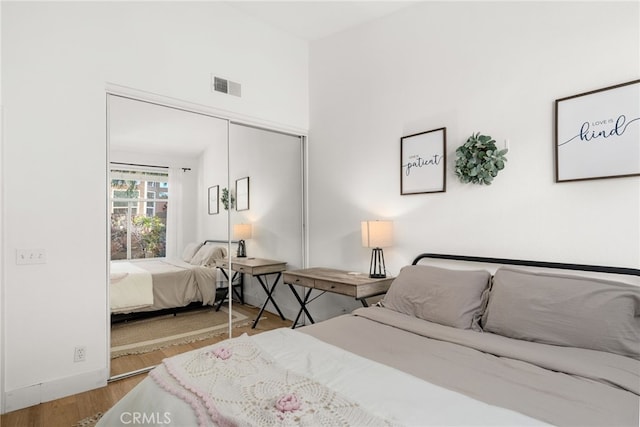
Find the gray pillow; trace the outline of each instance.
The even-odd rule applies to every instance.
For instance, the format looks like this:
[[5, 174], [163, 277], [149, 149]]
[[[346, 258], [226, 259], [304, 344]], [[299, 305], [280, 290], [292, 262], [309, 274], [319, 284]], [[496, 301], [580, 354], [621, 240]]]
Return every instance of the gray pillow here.
[[487, 289], [490, 278], [490, 273], [486, 271], [474, 271], [454, 270], [422, 265], [413, 265], [402, 268], [398, 276], [393, 282], [382, 302], [382, 306], [398, 312], [444, 325], [462, 329], [472, 329], [479, 330], [479, 321], [481, 316], [483, 292]]
[[486, 331], [518, 339], [557, 345], [590, 349], [610, 352], [640, 360], [640, 287], [617, 282], [574, 276], [531, 272], [501, 268], [495, 273], [487, 307], [482, 319], [482, 327]]
[[214, 266], [216, 259], [222, 259], [226, 256], [226, 252], [225, 248], [219, 246], [209, 245], [203, 245], [196, 253], [191, 260], [189, 264], [210, 267]]
[[203, 243], [197, 242], [193, 242], [186, 245], [182, 255], [182, 260], [186, 262], [191, 262], [192, 259], [200, 248], [202, 247]]

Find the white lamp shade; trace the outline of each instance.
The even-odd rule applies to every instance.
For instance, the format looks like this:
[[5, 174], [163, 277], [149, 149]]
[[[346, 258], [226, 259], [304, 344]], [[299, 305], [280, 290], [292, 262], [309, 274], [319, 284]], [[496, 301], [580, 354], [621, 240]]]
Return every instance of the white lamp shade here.
[[242, 240], [250, 239], [252, 236], [252, 228], [251, 224], [234, 224], [233, 229], [233, 234], [235, 239]]
[[369, 221], [362, 221], [361, 226], [362, 240], [362, 244], [364, 247], [377, 248], [388, 247], [393, 245], [393, 222], [386, 220], [371, 220]]

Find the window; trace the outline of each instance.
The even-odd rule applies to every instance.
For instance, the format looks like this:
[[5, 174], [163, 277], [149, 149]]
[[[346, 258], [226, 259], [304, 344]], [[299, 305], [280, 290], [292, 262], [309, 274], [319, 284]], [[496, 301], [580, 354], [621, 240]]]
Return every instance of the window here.
[[168, 199], [168, 173], [150, 168], [145, 169], [112, 165], [111, 172], [111, 198], [110, 203], [111, 225], [111, 260], [162, 257], [166, 254], [166, 235]]
[[[155, 215], [155, 202], [150, 201], [146, 201], [146, 216], [151, 217]], [[147, 200], [155, 200], [155, 195], [156, 193], [151, 191], [147, 191], [147, 197], [146, 195]], [[150, 184], [154, 184], [156, 183], [152, 183]]]

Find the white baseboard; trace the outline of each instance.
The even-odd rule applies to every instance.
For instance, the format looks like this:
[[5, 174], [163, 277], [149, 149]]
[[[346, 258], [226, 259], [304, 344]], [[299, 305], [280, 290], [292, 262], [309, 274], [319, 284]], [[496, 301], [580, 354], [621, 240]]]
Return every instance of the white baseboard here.
[[106, 386], [107, 383], [108, 373], [106, 369], [102, 369], [94, 371], [29, 386], [14, 390], [6, 391], [3, 401], [4, 405], [2, 413], [10, 412], [49, 401]]

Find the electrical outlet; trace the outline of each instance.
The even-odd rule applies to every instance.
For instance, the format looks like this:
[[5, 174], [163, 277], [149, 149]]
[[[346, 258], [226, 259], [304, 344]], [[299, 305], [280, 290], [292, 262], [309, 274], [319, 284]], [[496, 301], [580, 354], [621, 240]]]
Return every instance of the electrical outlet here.
[[79, 347], [75, 347], [74, 356], [74, 362], [81, 362], [86, 360], [86, 347], [84, 346], [77, 346]]

